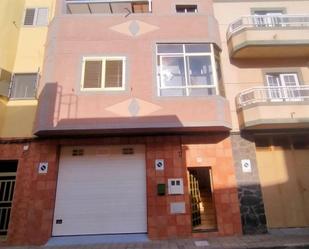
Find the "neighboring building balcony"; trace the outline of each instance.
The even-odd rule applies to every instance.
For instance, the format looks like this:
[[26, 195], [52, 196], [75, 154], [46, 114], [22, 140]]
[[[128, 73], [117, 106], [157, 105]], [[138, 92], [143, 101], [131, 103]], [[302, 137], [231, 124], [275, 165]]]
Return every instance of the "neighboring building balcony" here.
[[250, 16], [243, 16], [230, 24], [227, 33], [227, 40], [230, 56], [230, 57], [235, 59], [254, 58], [303, 58], [309, 56], [309, 15], [254, 15]]
[[297, 128], [309, 128], [309, 85], [307, 86], [285, 87], [255, 87], [244, 91], [239, 94], [236, 99], [238, 117], [241, 129], [274, 129]]

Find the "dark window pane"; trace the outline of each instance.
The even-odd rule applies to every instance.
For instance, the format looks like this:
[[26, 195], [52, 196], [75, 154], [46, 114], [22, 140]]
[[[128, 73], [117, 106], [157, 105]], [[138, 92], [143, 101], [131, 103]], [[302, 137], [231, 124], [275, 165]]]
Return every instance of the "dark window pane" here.
[[176, 12], [181, 13], [192, 13], [197, 12], [197, 5], [176, 5]]
[[121, 60], [114, 60], [108, 61], [107, 59], [106, 63], [105, 74], [105, 87], [108, 88], [118, 87], [122, 87], [122, 81], [123, 81], [122, 77], [123, 73], [123, 61]]
[[99, 88], [101, 87], [102, 61], [86, 61], [85, 63], [84, 82], [84, 88]]
[[186, 52], [189, 53], [204, 53], [211, 52], [211, 49], [210, 44], [186, 44], [185, 47]]
[[13, 82], [11, 90], [11, 98], [21, 99], [34, 98], [35, 98], [36, 92], [37, 74], [15, 74], [13, 78]]
[[24, 22], [24, 25], [32, 25], [34, 24], [35, 10], [34, 8], [29, 9], [31, 8], [27, 9], [26, 10]]
[[179, 44], [159, 44], [158, 47], [158, 53], [183, 53], [183, 45]]

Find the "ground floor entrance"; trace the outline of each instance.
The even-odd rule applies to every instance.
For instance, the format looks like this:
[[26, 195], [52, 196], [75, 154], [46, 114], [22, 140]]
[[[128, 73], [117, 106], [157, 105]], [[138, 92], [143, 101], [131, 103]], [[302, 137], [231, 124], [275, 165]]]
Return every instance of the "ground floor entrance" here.
[[203, 135], [139, 136], [121, 137], [41, 139], [0, 144], [0, 160], [18, 160], [18, 165], [14, 195], [11, 205], [11, 214], [7, 229], [7, 238], [0, 245], [43, 245], [53, 237], [83, 235], [147, 234], [149, 240], [184, 238], [207, 236], [239, 235], [241, 231], [240, 212], [230, 138], [228, 133], [212, 133]]
[[309, 135], [268, 135], [266, 136], [256, 136], [256, 153], [265, 209], [268, 228], [280, 228], [305, 227], [309, 226]]
[[61, 149], [55, 209], [53, 227], [53, 236], [66, 235], [103, 234], [136, 233], [147, 233], [146, 183], [145, 150], [143, 146], [124, 146], [87, 146], [65, 147]]
[[12, 204], [14, 193], [16, 177], [16, 174], [18, 162], [16, 161], [1, 161], [0, 159], [0, 237], [4, 238], [5, 239], [7, 235], [10, 221], [11, 214]]
[[199, 231], [216, 230], [217, 228], [216, 212], [213, 194], [212, 179], [211, 168], [203, 167], [193, 167], [188, 170], [188, 174], [190, 187], [191, 203], [192, 221], [193, 231]]

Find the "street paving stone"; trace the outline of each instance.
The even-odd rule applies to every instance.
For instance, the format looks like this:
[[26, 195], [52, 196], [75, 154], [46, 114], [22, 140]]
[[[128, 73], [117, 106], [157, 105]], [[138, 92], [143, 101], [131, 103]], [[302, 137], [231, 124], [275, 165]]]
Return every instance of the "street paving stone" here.
[[124, 244], [118, 243], [109, 244], [81, 245], [59, 246], [23, 247], [3, 247], [1, 248], [20, 249], [259, 249], [257, 248], [264, 249], [268, 248], [275, 249], [283, 249], [288, 248], [293, 249], [298, 248], [305, 249], [309, 249], [309, 234], [299, 235], [291, 235], [281, 234], [273, 235], [267, 234], [265, 235], [235, 236], [233, 237], [220, 237], [205, 239], [185, 239], [171, 240], [153, 241], [141, 243], [128, 243]]

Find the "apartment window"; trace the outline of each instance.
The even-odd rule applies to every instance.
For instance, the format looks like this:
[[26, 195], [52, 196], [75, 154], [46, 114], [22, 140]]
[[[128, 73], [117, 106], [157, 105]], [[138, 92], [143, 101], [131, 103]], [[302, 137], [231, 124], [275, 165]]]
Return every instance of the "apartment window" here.
[[197, 7], [197, 5], [176, 5], [176, 12], [179, 13], [196, 13], [198, 12]]
[[47, 26], [48, 24], [48, 8], [27, 8], [25, 12], [24, 23], [25, 26]]
[[281, 15], [283, 15], [283, 10], [257, 10], [255, 11], [254, 12], [254, 22], [257, 27], [271, 27], [282, 26], [283, 19], [282, 19]]
[[217, 83], [217, 74], [214, 55], [215, 47], [212, 44], [202, 43], [198, 44], [157, 44], [157, 67], [158, 89], [158, 96], [204, 96], [215, 95], [217, 91], [216, 89]]
[[151, 12], [149, 4], [149, 1], [101, 1], [103, 2], [84, 1], [81, 3], [74, 1], [67, 0], [67, 13], [70, 14], [118, 14], [125, 13], [123, 14], [138, 13], [146, 13]]
[[36, 98], [36, 91], [37, 87], [38, 75], [37, 73], [30, 73], [28, 74], [14, 74], [13, 79], [11, 85], [10, 94], [10, 98], [15, 99], [31, 99]]
[[92, 58], [88, 57], [83, 60], [83, 65], [82, 86], [82, 90], [125, 90], [125, 57], [108, 57]]
[[269, 93], [271, 100], [276, 100], [280, 101], [286, 99], [290, 99], [288, 100], [294, 99], [296, 100], [301, 96], [299, 86], [299, 81], [297, 73], [267, 73], [266, 76], [266, 81], [269, 88]]

